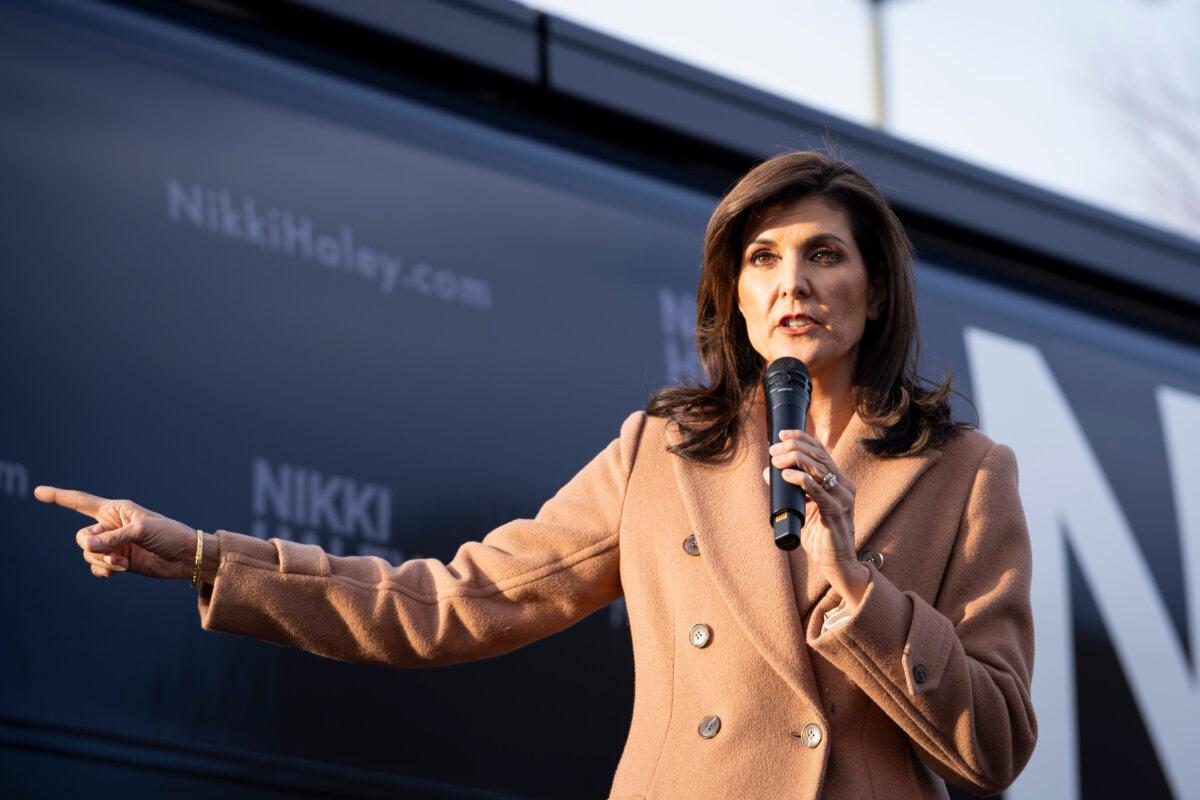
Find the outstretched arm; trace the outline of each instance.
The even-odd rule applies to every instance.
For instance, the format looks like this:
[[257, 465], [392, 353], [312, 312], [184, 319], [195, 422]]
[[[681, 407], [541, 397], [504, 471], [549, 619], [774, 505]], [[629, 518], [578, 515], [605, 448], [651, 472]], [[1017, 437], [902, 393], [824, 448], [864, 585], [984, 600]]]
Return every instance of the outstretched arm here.
[[1030, 601], [1031, 545], [1018, 490], [1017, 466], [1012, 449], [995, 442], [982, 459], [965, 509], [935, 607], [913, 591], [902, 591], [871, 563], [871, 580], [856, 611], [826, 623], [815, 614], [807, 632], [808, 644], [843, 671], [907, 733], [925, 763], [949, 783], [977, 794], [997, 794], [1010, 785], [1031, 757], [1038, 733], [1030, 692], [1034, 651], [1034, 630]]
[[491, 531], [479, 541], [464, 542], [448, 564], [433, 558], [414, 558], [395, 566], [378, 556], [332, 556], [318, 546], [274, 538], [267, 540], [222, 530], [218, 532], [220, 558], [213, 583], [201, 585], [198, 607], [202, 628], [257, 638], [340, 660], [408, 667], [428, 667], [477, 660], [505, 653], [568, 627], [621, 596], [618, 535], [625, 494], [646, 415], [639, 409], [625, 419], [617, 436], [542, 506], [534, 518], [512, 520]]

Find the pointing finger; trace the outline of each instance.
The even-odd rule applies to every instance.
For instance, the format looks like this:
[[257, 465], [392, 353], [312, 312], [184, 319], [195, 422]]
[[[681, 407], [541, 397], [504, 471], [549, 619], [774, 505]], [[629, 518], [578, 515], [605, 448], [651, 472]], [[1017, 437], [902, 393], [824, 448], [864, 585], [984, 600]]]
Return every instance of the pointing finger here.
[[42, 502], [55, 504], [78, 511], [84, 514], [95, 517], [104, 503], [106, 499], [78, 490], [64, 489], [44, 485], [40, 485], [34, 488], [34, 496]]

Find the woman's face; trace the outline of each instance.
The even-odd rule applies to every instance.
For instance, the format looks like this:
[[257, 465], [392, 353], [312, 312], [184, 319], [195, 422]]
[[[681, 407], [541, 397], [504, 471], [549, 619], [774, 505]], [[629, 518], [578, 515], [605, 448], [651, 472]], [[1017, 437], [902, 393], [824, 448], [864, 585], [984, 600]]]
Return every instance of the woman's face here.
[[[737, 283], [738, 306], [744, 318], [750, 343], [768, 364], [783, 356], [793, 356], [804, 362], [814, 377], [841, 372], [852, 377], [866, 320], [878, 318], [883, 300], [869, 285], [866, 267], [854, 241], [846, 214], [837, 206], [821, 198], [811, 197], [791, 202], [762, 220], [758, 227], [746, 233]], [[791, 315], [800, 315], [801, 327], [782, 327]]]

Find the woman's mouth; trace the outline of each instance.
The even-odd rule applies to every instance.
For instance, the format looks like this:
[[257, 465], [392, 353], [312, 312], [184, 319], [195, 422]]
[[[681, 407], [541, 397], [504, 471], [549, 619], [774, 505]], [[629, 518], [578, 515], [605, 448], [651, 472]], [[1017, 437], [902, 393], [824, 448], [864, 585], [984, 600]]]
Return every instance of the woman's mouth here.
[[782, 331], [785, 335], [794, 336], [802, 335], [814, 329], [817, 325], [812, 322], [807, 322], [806, 324], [793, 326], [784, 324], [777, 326], [778, 330]]

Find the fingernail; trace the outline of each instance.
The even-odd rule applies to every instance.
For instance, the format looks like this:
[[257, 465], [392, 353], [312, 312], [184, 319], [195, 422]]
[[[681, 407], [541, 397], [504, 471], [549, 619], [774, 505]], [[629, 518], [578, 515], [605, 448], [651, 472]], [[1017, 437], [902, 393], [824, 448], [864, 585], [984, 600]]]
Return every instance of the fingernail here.
[[89, 548], [95, 549], [100, 546], [100, 540], [94, 536], [90, 536], [87, 541]]

